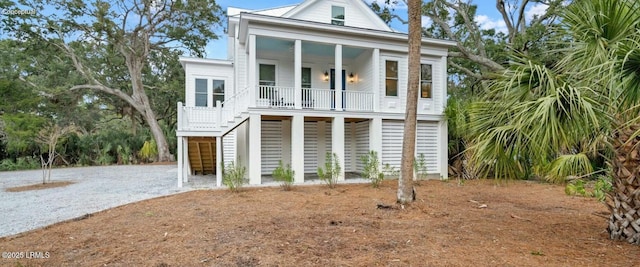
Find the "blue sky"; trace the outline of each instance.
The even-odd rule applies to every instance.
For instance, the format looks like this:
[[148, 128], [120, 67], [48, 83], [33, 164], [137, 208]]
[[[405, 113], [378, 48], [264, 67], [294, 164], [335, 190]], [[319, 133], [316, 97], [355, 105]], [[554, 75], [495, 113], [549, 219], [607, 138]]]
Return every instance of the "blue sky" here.
[[[493, 28], [499, 31], [506, 31], [506, 27], [500, 15], [495, 7], [495, 1], [489, 0], [476, 0], [472, 1], [478, 6], [478, 11], [475, 19], [483, 29], [489, 28]], [[217, 2], [225, 12], [229, 6], [240, 8], [255, 10], [298, 4], [305, 0], [247, 0], [243, 1], [233, 0], [218, 0]], [[220, 38], [209, 43], [206, 50], [208, 58], [225, 59], [227, 54], [227, 38], [222, 29], [218, 29], [218, 34]], [[544, 6], [537, 4], [530, 7], [526, 13], [528, 18], [532, 18], [534, 14], [539, 14], [545, 10]], [[396, 13], [406, 18], [407, 9], [403, 4], [396, 7]], [[405, 32], [407, 27], [398, 22], [391, 25], [394, 29]], [[423, 25], [431, 22], [423, 17]], [[384, 0], [365, 0], [365, 2], [371, 2], [373, 1], [384, 2]]]

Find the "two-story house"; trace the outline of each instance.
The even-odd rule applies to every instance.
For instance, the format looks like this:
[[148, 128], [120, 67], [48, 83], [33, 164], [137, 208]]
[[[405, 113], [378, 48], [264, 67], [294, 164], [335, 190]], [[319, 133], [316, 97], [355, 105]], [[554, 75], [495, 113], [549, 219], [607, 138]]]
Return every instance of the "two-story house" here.
[[451, 41], [423, 38], [420, 66], [408, 66], [408, 35], [392, 30], [361, 0], [305, 0], [301, 4], [262, 10], [247, 10], [228, 7], [228, 59], [180, 58], [186, 73], [186, 103], [178, 103], [178, 181], [179, 187], [192, 174], [216, 174], [217, 186], [221, 186], [222, 163], [232, 161], [246, 167], [250, 184], [261, 184], [263, 175], [271, 174], [281, 160], [295, 171], [295, 183], [305, 182], [305, 174], [315, 174], [318, 166], [324, 166], [325, 153], [336, 153], [342, 167], [341, 181], [347, 173], [360, 173], [363, 167], [360, 158], [371, 150], [378, 151], [381, 163], [399, 168], [401, 159], [403, 128], [409, 67], [421, 69], [420, 91], [418, 97], [417, 155], [424, 154], [429, 175], [447, 178], [447, 124], [443, 113], [447, 96], [447, 60], [448, 48], [456, 44]]

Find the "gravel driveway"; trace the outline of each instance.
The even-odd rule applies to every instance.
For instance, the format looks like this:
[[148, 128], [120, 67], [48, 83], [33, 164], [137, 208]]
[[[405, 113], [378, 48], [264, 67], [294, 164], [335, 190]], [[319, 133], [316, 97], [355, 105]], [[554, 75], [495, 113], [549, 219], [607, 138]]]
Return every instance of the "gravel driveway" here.
[[51, 177], [51, 181], [71, 181], [75, 183], [64, 187], [18, 192], [5, 192], [6, 188], [40, 183], [42, 179], [42, 174], [40, 170], [4, 172], [0, 172], [0, 237], [11, 235], [38, 228], [55, 223], [129, 203], [151, 198], [192, 190], [191, 187], [177, 188], [177, 169], [175, 165], [129, 165], [127, 166], [109, 166], [54, 169]]

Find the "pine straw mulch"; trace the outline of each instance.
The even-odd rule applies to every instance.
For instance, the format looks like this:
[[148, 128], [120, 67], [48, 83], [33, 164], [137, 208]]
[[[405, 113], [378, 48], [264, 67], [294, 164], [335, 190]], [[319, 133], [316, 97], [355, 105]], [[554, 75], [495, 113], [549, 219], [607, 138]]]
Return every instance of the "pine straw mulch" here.
[[295, 186], [293, 191], [285, 192], [278, 188], [248, 188], [237, 194], [224, 190], [208, 190], [196, 191], [134, 203], [14, 236], [0, 239], [0, 248], [3, 252], [20, 251], [50, 253], [48, 259], [0, 259], [1, 266], [635, 266], [640, 265], [640, 247], [608, 240], [604, 205], [591, 198], [565, 196], [562, 186], [523, 181], [500, 184], [487, 179], [459, 184], [455, 181], [423, 181], [415, 188], [418, 194], [417, 203], [403, 207], [395, 205], [396, 181], [385, 181], [380, 189], [374, 189], [365, 184], [339, 185], [335, 190], [322, 186]]
[[53, 188], [62, 187], [70, 185], [75, 183], [76, 182], [68, 181], [55, 181], [53, 182], [45, 183], [41, 183], [23, 186], [14, 187], [8, 188], [5, 189], [6, 192], [19, 192], [35, 190], [39, 190]]

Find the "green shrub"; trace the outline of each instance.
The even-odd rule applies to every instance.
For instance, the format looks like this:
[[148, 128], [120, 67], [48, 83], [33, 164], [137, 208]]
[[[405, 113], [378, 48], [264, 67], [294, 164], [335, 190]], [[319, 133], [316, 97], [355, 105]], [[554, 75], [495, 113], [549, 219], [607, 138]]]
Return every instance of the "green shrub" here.
[[604, 175], [600, 175], [596, 181], [594, 187], [593, 196], [599, 200], [600, 201], [605, 201], [607, 193], [612, 191], [613, 189], [612, 183], [611, 181], [611, 177]]
[[18, 157], [15, 162], [11, 159], [10, 158], [4, 159], [0, 161], [0, 171], [5, 171], [26, 170], [37, 169], [41, 167], [41, 166], [38, 160], [37, 160], [32, 157]]
[[389, 176], [394, 178], [398, 178], [399, 174], [399, 170], [387, 163], [386, 162], [383, 166], [383, 173], [385, 176]]
[[154, 139], [151, 141], [145, 141], [141, 149], [138, 153], [140, 159], [146, 162], [154, 161], [158, 154], [157, 147]]
[[239, 192], [240, 188], [248, 181], [244, 177], [247, 169], [243, 166], [235, 165], [236, 164], [232, 161], [224, 168], [224, 172], [222, 181], [224, 185], [228, 187], [232, 192]]
[[282, 186], [283, 190], [287, 191], [291, 190], [293, 182], [294, 182], [295, 173], [296, 172], [291, 169], [289, 164], [287, 164], [285, 168], [285, 165], [284, 167], [282, 161], [280, 159], [278, 167], [271, 173], [273, 177], [276, 181], [280, 181]]
[[565, 193], [568, 195], [572, 195], [589, 196], [590, 194], [586, 190], [584, 181], [580, 179], [577, 179], [567, 184], [565, 188]]
[[326, 183], [330, 188], [334, 188], [337, 182], [338, 177], [341, 172], [341, 167], [339, 161], [338, 156], [334, 153], [327, 152], [325, 159], [325, 168], [318, 167], [317, 173], [320, 179]]
[[110, 143], [108, 143], [102, 148], [98, 148], [97, 151], [97, 156], [95, 162], [96, 164], [101, 165], [103, 166], [112, 164], [114, 160], [110, 153], [112, 147]]
[[368, 154], [361, 156], [361, 160], [364, 166], [363, 171], [363, 176], [371, 181], [371, 185], [375, 188], [378, 188], [380, 184], [384, 178], [384, 174], [380, 170], [380, 165], [377, 151], [371, 150]]
[[420, 153], [418, 157], [414, 160], [414, 172], [416, 176], [416, 180], [423, 180], [427, 178], [427, 168], [426, 161], [425, 157], [423, 153]]
[[122, 164], [128, 165], [131, 164], [133, 156], [130, 147], [125, 145], [124, 148], [122, 145], [118, 145], [116, 151], [118, 155], [118, 162]]

